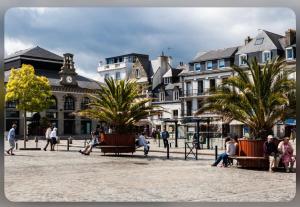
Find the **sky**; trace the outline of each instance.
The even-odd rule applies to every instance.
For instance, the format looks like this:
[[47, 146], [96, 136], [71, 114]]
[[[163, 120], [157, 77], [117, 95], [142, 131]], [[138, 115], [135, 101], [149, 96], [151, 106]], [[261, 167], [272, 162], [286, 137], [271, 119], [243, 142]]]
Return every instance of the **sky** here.
[[187, 63], [193, 59], [197, 53], [217, 49], [242, 45], [247, 36], [255, 37], [260, 29], [283, 35], [286, 30], [290, 28], [296, 29], [296, 21], [294, 12], [287, 8], [218, 8], [184, 7], [180, 8], [138, 7], [104, 7], [86, 8], [82, 7], [64, 8], [43, 8], [37, 7], [27, 8], [17, 7], [7, 11], [5, 17], [5, 56], [17, 51], [37, 46], [41, 47], [62, 56], [63, 53], [73, 53], [76, 71], [82, 75], [97, 80], [97, 69], [98, 63], [105, 58], [135, 52], [149, 55], [151, 60], [157, 58], [163, 51], [165, 55], [172, 56], [174, 67], [181, 61]]

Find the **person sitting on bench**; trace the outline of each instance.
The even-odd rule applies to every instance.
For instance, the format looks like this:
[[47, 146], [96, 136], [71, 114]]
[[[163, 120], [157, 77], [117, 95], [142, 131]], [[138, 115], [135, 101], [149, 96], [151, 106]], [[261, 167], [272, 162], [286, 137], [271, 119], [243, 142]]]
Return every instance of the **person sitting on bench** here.
[[149, 144], [149, 141], [146, 140], [144, 134], [145, 136], [144, 132], [142, 133], [141, 134], [138, 139], [137, 146], [139, 147], [144, 146], [144, 154], [146, 157], [149, 151], [150, 147], [148, 144]]
[[85, 150], [79, 150], [80, 153], [85, 155], [89, 155], [92, 150], [92, 148], [99, 144], [98, 139], [99, 139], [98, 135], [100, 134], [97, 132], [97, 128], [96, 131], [91, 133], [92, 137], [91, 141], [89, 143], [84, 149]]
[[220, 161], [223, 160], [223, 166], [226, 167], [228, 166], [228, 156], [232, 156], [235, 155], [236, 151], [235, 142], [233, 139], [229, 139], [229, 141], [225, 142], [226, 147], [226, 151], [220, 155], [219, 156], [217, 159], [211, 166], [217, 166]]
[[[283, 141], [280, 142], [278, 146], [278, 150], [281, 155], [281, 158], [286, 170], [286, 172], [294, 172], [293, 165], [294, 167], [295, 160], [295, 156], [293, 154], [294, 150], [290, 142], [289, 141], [289, 137], [285, 137], [284, 136]], [[290, 169], [289, 167], [290, 164]]]
[[280, 161], [278, 150], [276, 145], [273, 140], [273, 136], [272, 135], [268, 135], [267, 140], [264, 144], [264, 148], [263, 146], [264, 152], [264, 156], [269, 159], [269, 170], [270, 172], [274, 172], [274, 168], [276, 168], [278, 167], [279, 159]]

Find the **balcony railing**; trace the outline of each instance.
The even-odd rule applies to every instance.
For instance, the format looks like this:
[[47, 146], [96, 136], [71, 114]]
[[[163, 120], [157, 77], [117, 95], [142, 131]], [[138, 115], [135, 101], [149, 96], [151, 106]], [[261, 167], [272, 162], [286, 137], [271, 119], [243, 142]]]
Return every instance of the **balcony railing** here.
[[133, 63], [125, 62], [119, 62], [121, 63], [117, 63], [107, 64], [99, 66], [97, 70], [99, 71], [97, 72], [101, 71], [110, 70], [125, 68], [126, 68], [130, 67], [132, 64]]
[[182, 98], [182, 96], [185, 97], [194, 97], [201, 96], [205, 96], [209, 95], [209, 89], [207, 88], [205, 89], [201, 89], [203, 90], [197, 89], [184, 90], [183, 93], [179, 94], [181, 95]]

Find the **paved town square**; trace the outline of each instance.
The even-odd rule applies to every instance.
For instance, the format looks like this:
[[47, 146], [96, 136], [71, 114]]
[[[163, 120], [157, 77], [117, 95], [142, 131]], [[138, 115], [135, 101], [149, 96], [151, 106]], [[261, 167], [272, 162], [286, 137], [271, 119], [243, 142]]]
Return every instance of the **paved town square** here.
[[[15, 202], [22, 201], [137, 201], [221, 201], [225, 202], [236, 201], [288, 201], [294, 198], [296, 190], [296, 173], [285, 173], [281, 172], [271, 173], [266, 171], [239, 169], [235, 167], [225, 168], [209, 166], [214, 160], [213, 150], [208, 156], [200, 154], [198, 160], [190, 159], [185, 162], [183, 153], [174, 153], [171, 147], [169, 160], [166, 159], [166, 153], [150, 151], [149, 155], [146, 159], [140, 149], [132, 155], [112, 156], [103, 156], [99, 149], [95, 149], [90, 156], [85, 156], [78, 153], [79, 145], [83, 146], [83, 141], [75, 141], [69, 151], [66, 151], [66, 141], [62, 141], [57, 151], [25, 151], [17, 150], [15, 156], [5, 156], [5, 194], [8, 199]], [[28, 146], [35, 146], [34, 141], [29, 141]], [[39, 147], [44, 146], [44, 142], [39, 141]], [[151, 148], [158, 149], [153, 143]], [[19, 148], [23, 143], [20, 141]], [[164, 148], [159, 148], [162, 152]]]

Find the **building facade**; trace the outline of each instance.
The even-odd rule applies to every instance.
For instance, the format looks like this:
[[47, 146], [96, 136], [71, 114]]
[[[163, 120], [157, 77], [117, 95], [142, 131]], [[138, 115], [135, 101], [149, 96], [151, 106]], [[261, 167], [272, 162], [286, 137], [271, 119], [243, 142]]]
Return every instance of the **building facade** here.
[[[76, 116], [72, 113], [84, 109], [85, 109], [90, 101], [89, 93], [96, 93], [94, 92], [100, 88], [97, 82], [77, 74], [74, 66], [73, 55], [69, 53], [64, 54], [64, 58], [37, 46], [29, 49], [17, 52], [5, 58], [5, 83], [7, 83], [10, 74], [11, 68], [20, 68], [24, 64], [29, 64], [33, 66], [36, 74], [44, 76], [48, 78], [52, 89], [52, 98], [55, 104], [54, 104], [47, 109], [41, 112], [28, 112], [27, 115], [28, 136], [44, 135], [45, 122], [51, 122], [57, 126], [59, 136], [74, 136], [89, 135], [92, 129], [94, 129], [98, 123], [92, 120]], [[16, 102], [7, 102], [5, 108], [5, 130], [8, 131], [13, 123], [18, 124], [17, 134], [23, 137], [23, 112], [16, 110]]]

